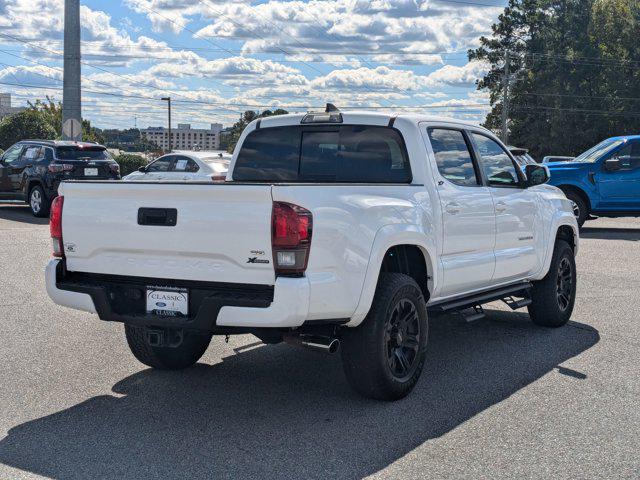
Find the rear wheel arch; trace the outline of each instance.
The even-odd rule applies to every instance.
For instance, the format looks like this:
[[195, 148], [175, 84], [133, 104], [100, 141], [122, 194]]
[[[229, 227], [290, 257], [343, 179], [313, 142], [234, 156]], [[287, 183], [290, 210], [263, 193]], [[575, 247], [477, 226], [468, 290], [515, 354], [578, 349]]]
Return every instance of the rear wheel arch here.
[[430, 294], [430, 287], [433, 276], [433, 269], [431, 259], [428, 252], [416, 244], [400, 244], [389, 247], [385, 253], [380, 266], [378, 274], [378, 281], [383, 273], [400, 273], [405, 274], [413, 278], [420, 287], [426, 301], [428, 301]]

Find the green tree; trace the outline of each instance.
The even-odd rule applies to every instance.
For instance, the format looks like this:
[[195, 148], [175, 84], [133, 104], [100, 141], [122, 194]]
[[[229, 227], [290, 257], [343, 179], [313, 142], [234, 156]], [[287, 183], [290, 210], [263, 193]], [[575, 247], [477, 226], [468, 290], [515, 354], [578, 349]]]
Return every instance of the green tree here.
[[144, 157], [138, 155], [130, 154], [121, 154], [115, 157], [115, 161], [120, 165], [120, 171], [122, 176], [127, 175], [137, 170], [141, 167], [147, 165], [147, 162]]
[[640, 128], [640, 43], [636, 41], [639, 35], [640, 7], [637, 0], [511, 0], [492, 28], [492, 36], [480, 38], [480, 47], [469, 52], [469, 59], [489, 62], [491, 69], [478, 83], [478, 90], [489, 91], [492, 108], [485, 121], [485, 126], [498, 133], [501, 127], [505, 51], [509, 52], [511, 64], [509, 127], [510, 143], [529, 148], [536, 157], [548, 154], [575, 155], [607, 137], [637, 132]]
[[5, 118], [0, 124], [0, 148], [5, 150], [16, 142], [27, 139], [54, 139], [56, 133], [54, 129], [51, 125], [46, 115], [41, 112], [33, 110], [26, 110]]
[[277, 109], [275, 110], [266, 110], [261, 113], [249, 110], [244, 112], [236, 123], [229, 129], [228, 133], [221, 135], [220, 148], [232, 153], [243, 131], [249, 123], [258, 118], [262, 118], [271, 116], [287, 114], [288, 112], [282, 109]]
[[[29, 102], [29, 109], [40, 111], [47, 117], [49, 122], [56, 132], [56, 138], [58, 139], [62, 138], [62, 103], [53, 101], [50, 97], [46, 97], [46, 101], [38, 100], [33, 103]], [[104, 143], [104, 138], [99, 129], [92, 127], [89, 120], [83, 119], [82, 122], [82, 139], [87, 142]]]

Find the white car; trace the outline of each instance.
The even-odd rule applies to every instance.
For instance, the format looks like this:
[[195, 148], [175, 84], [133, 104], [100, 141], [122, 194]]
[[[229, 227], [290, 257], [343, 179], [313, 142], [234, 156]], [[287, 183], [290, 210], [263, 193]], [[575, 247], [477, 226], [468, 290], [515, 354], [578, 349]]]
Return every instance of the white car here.
[[179, 181], [208, 182], [213, 181], [217, 182], [225, 180], [231, 157], [228, 153], [210, 152], [176, 151], [160, 157], [146, 166], [122, 178], [125, 181]]
[[340, 348], [347, 380], [363, 396], [388, 400], [403, 398], [413, 389], [424, 366], [428, 335], [428, 312], [460, 311], [471, 319], [482, 318], [482, 305], [500, 299], [514, 310], [526, 307], [534, 324], [558, 328], [570, 320], [576, 298], [578, 226], [570, 203], [560, 189], [544, 184], [550, 179], [547, 166], [527, 164], [523, 173], [506, 147], [487, 129], [449, 119], [410, 114], [390, 115], [367, 112], [339, 112], [329, 106], [325, 112], [263, 118], [248, 124], [237, 145], [225, 184], [196, 184], [105, 182], [64, 182], [52, 208], [51, 222], [54, 256], [46, 270], [47, 292], [57, 304], [97, 314], [99, 320], [122, 322], [131, 352], [144, 364], [161, 369], [180, 369], [195, 364], [204, 353], [213, 335], [253, 334], [266, 343], [286, 342], [332, 353]]

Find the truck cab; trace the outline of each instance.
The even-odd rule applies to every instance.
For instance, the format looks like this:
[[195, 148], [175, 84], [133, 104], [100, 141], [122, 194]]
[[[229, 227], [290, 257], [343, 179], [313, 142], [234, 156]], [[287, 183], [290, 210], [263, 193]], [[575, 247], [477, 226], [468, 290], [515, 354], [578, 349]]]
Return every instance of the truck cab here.
[[640, 136], [621, 136], [607, 139], [570, 161], [547, 164], [551, 174], [550, 184], [560, 187], [572, 203], [578, 223], [581, 227], [591, 215], [609, 217], [640, 216]]

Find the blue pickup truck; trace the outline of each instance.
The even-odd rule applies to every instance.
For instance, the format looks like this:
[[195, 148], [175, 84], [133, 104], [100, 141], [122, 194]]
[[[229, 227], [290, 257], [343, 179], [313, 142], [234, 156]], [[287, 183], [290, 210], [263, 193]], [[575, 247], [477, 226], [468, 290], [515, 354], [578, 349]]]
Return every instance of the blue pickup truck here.
[[640, 216], [640, 135], [609, 138], [570, 161], [547, 164], [551, 174], [550, 184], [559, 187], [573, 203], [575, 213], [580, 227], [590, 216], [607, 217]]

